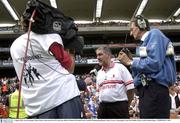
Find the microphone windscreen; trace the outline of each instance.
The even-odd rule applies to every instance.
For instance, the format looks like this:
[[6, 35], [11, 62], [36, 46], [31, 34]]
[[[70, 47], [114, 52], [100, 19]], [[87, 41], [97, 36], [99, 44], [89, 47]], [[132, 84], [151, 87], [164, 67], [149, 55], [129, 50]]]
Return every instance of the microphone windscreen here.
[[101, 66], [100, 65], [95, 65], [94, 70], [95, 68], [98, 72], [101, 68]]

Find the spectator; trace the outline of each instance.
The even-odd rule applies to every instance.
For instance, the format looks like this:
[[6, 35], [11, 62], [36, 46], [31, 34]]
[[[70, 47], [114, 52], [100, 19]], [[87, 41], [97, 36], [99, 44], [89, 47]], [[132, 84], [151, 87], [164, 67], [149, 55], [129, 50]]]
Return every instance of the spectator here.
[[0, 101], [0, 118], [8, 118], [8, 107], [2, 103]]
[[137, 96], [134, 96], [134, 98], [131, 102], [129, 109], [129, 111], [130, 117], [134, 118], [138, 118], [139, 116], [139, 100]]
[[180, 101], [177, 94], [176, 89], [176, 85], [174, 85], [170, 87], [169, 90], [170, 99], [171, 105], [170, 114], [170, 118], [177, 118], [177, 116], [180, 110]]
[[[19, 83], [17, 83], [15, 92], [13, 92], [13, 93], [9, 95], [9, 118], [13, 118], [13, 119], [17, 118], [17, 113], [19, 113], [18, 116], [19, 118], [23, 118], [23, 119], [28, 117], [26, 113], [25, 112], [24, 106], [22, 98], [22, 95], [20, 98], [20, 105], [18, 108], [18, 100], [19, 96], [18, 98], [19, 94]], [[19, 112], [17, 112], [18, 110], [19, 107]]]

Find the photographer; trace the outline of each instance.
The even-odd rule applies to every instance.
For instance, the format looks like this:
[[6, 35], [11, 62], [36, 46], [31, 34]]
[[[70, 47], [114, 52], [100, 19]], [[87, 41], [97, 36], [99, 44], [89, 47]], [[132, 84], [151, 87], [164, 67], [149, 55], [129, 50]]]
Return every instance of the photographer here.
[[[51, 14], [59, 14], [56, 9], [46, 5], [34, 0], [35, 4], [34, 3], [31, 5], [42, 5], [35, 7], [36, 13], [33, 19], [28, 15], [34, 15], [29, 11], [25, 11], [22, 18], [22, 24], [26, 32], [16, 39], [13, 43], [10, 49], [11, 55], [16, 72], [20, 79], [23, 75], [22, 83], [22, 94], [26, 112], [30, 118], [48, 119], [51, 118], [53, 119], [58, 118], [81, 118], [83, 107], [80, 98], [80, 94], [75, 77], [72, 73], [73, 73], [75, 64], [74, 59], [74, 55], [76, 52], [76, 50], [72, 48], [69, 51], [68, 47], [64, 47], [64, 39], [59, 33], [55, 32], [48, 32], [51, 28], [52, 25], [45, 25], [38, 28], [38, 25], [43, 25], [44, 23], [51, 24], [55, 22], [49, 22], [49, 21], [53, 21], [53, 17], [52, 20], [48, 20], [51, 16]], [[32, 30], [27, 30], [28, 25], [30, 25], [30, 21], [32, 21]], [[40, 32], [43, 27], [44, 32], [47, 28], [47, 33], [43, 32], [43, 34], [36, 32]], [[38, 7], [42, 7], [42, 6], [46, 6], [43, 9], [39, 8], [40, 12], [38, 11]], [[32, 6], [28, 6], [26, 10], [30, 10]], [[49, 12], [41, 16], [37, 16], [45, 12]], [[71, 41], [70, 39], [69, 43], [73, 42], [76, 43], [75, 40]], [[27, 56], [25, 53], [27, 47]], [[30, 5], [30, 1], [29, 1], [27, 5]], [[24, 66], [23, 73], [21, 71]], [[45, 16], [45, 19], [40, 18]], [[67, 42], [66, 46], [70, 45]], [[57, 24], [57, 17], [55, 21]], [[56, 31], [58, 25], [56, 25]], [[27, 44], [29, 40], [29, 46]]]
[[134, 37], [135, 40], [139, 40], [143, 41], [141, 46], [137, 48], [137, 54], [141, 57], [138, 59], [130, 59], [124, 52], [120, 52], [118, 56], [118, 58], [121, 62], [122, 63], [127, 66], [130, 66], [134, 77], [134, 80], [133, 80], [139, 95], [139, 100], [140, 118], [169, 118], [170, 114], [170, 103], [169, 92], [168, 88], [176, 82], [176, 68], [175, 64], [174, 53], [172, 43], [160, 30], [156, 29], [151, 29], [150, 31], [149, 23], [147, 19], [140, 15], [138, 15], [131, 20], [130, 25], [130, 35]]

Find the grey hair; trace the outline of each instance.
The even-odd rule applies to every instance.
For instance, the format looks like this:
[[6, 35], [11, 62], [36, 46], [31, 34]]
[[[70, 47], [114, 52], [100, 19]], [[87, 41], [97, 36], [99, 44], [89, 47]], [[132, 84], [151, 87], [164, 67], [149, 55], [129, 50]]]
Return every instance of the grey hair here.
[[112, 56], [112, 52], [110, 48], [106, 46], [102, 46], [98, 48], [97, 47], [96, 51], [99, 50], [100, 50]]

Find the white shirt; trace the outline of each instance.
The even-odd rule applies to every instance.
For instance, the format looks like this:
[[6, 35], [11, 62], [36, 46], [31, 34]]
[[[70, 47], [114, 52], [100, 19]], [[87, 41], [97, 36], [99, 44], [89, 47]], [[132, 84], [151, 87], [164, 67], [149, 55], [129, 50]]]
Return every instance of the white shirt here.
[[97, 79], [97, 87], [99, 90], [99, 101], [102, 102], [102, 101], [107, 102], [125, 101], [128, 100], [127, 94], [127, 90], [133, 89], [134, 87], [133, 81], [132, 77], [130, 73], [124, 65], [117, 63], [112, 63], [111, 67], [106, 71], [105, 71], [102, 69], [101, 68], [98, 72]]
[[149, 32], [150, 31], [146, 31], [142, 37], [141, 36], [141, 41], [144, 41], [147, 36], [148, 36]]
[[177, 96], [176, 92], [174, 95], [169, 94], [171, 99], [171, 109], [176, 109], [176, 104], [175, 97]]
[[[22, 86], [23, 97], [26, 113], [30, 116], [36, 115], [42, 113], [51, 109], [79, 95], [81, 95], [80, 94], [74, 75], [71, 74], [63, 67], [61, 65], [55, 58], [54, 56], [50, 55], [49, 50], [50, 45], [54, 42], [57, 42], [63, 46], [61, 37], [57, 34], [47, 34], [41, 35], [31, 32], [30, 35], [30, 44], [28, 48], [27, 54], [27, 58], [28, 60], [26, 63], [23, 77]], [[11, 56], [13, 60], [13, 64], [15, 68], [15, 69], [19, 79], [20, 77], [23, 64], [23, 59], [25, 54], [25, 50], [27, 41], [27, 33], [22, 35], [14, 41], [10, 49]], [[30, 80], [32, 81], [32, 85], [31, 86]]]

